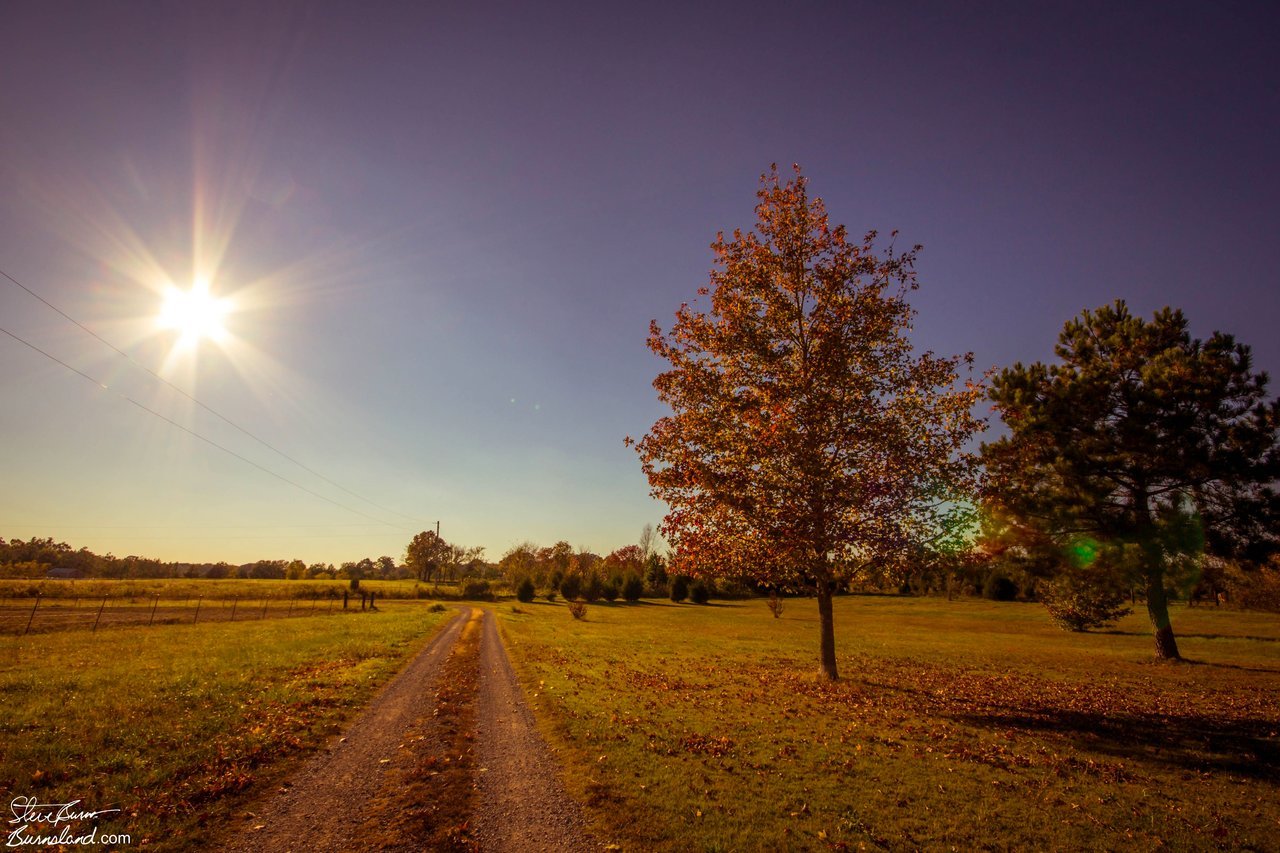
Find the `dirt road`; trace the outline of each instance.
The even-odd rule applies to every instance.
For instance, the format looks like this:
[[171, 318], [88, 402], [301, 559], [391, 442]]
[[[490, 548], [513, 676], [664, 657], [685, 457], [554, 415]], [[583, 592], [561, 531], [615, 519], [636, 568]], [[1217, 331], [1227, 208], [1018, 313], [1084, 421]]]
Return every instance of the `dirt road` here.
[[[370, 803], [377, 815], [420, 812], [437, 777], [441, 784], [466, 785], [461, 801], [470, 805], [470, 818], [459, 822], [466, 829], [449, 835], [449, 847], [496, 851], [586, 851], [600, 847], [588, 837], [579, 805], [563, 791], [559, 768], [539, 734], [508, 659], [492, 614], [465, 609], [377, 695], [340, 740], [306, 764], [277, 792], [250, 809], [250, 818], [219, 845], [224, 850], [274, 853], [366, 850], [376, 846], [386, 849], [426, 849], [440, 844], [415, 843], [410, 823], [396, 827], [395, 844], [370, 835]], [[469, 704], [475, 711], [460, 718], [475, 730], [463, 733], [471, 748], [454, 759], [463, 764], [451, 774], [423, 773], [435, 730], [442, 727], [441, 717]], [[441, 685], [440, 673], [469, 620], [477, 623], [464, 632], [470, 654], [461, 660], [469, 667], [478, 659], [479, 676]], [[474, 694], [459, 703], [458, 687]], [[478, 656], [472, 634], [479, 627]], [[449, 792], [458, 803], [459, 790]]]
[[534, 719], [510, 665], [492, 614], [485, 614], [481, 647], [478, 729], [479, 801], [475, 816], [476, 834], [483, 851], [586, 851], [599, 847], [589, 839], [579, 804], [567, 795], [559, 780], [559, 768], [537, 731]]

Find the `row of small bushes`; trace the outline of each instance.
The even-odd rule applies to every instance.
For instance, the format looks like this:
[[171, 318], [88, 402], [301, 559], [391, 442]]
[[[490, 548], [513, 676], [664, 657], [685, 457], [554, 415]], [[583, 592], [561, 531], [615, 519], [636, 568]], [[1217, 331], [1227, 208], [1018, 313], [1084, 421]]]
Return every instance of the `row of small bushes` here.
[[[629, 575], [619, 583], [612, 579], [603, 580], [593, 574], [584, 582], [578, 574], [565, 576], [557, 590], [550, 590], [545, 593], [547, 601], [554, 601], [559, 596], [571, 602], [581, 599], [591, 603], [602, 599], [612, 603], [620, 597], [627, 602], [635, 602], [642, 598], [645, 590], [643, 581], [636, 575]], [[676, 603], [687, 599], [697, 604], [707, 604], [711, 596], [711, 587], [701, 580], [691, 581], [683, 576], [676, 576], [669, 582], [669, 598]], [[532, 602], [538, 593], [532, 578], [525, 577], [517, 584], [515, 592], [517, 599], [523, 603]]]
[[692, 581], [683, 576], [676, 576], [671, 580], [669, 596], [672, 601], [677, 603], [683, 601], [687, 598], [695, 604], [706, 605], [710, 598], [711, 590], [707, 583], [699, 579]]

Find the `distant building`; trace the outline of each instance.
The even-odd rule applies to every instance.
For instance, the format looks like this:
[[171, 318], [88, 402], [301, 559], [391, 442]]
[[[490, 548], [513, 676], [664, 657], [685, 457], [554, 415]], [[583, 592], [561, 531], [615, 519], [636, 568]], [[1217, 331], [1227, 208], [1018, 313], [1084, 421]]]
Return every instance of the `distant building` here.
[[54, 567], [46, 571], [45, 579], [78, 579], [84, 576], [82, 571], [78, 568], [62, 567]]

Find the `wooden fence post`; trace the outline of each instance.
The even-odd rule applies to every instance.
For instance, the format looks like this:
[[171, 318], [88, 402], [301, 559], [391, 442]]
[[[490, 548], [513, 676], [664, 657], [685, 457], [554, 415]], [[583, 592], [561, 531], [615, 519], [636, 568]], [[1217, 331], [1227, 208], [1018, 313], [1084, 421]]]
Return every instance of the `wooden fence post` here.
[[202, 601], [202, 596], [199, 596], [197, 600], [197, 606], [195, 611], [195, 615], [193, 620], [193, 624], [198, 623], [198, 618]]
[[153, 607], [148, 624], [149, 628], [153, 624], [156, 611], [160, 595], [157, 593], [154, 600]]
[[290, 617], [293, 609], [294, 609], [295, 600], [291, 598], [288, 611], [286, 615], [286, 619]]
[[263, 605], [262, 613], [261, 614], [260, 619], [265, 619], [269, 599], [264, 598]]
[[98, 611], [93, 628], [91, 633], [95, 633], [108, 600], [107, 596], [105, 595]]
[[230, 620], [232, 622], [234, 622], [234, 618], [237, 604], [238, 604], [238, 598], [233, 597], [233, 604], [231, 609]]
[[41, 599], [40, 593], [38, 591], [34, 605], [25, 628], [24, 627], [23, 636], [27, 634], [30, 628]]

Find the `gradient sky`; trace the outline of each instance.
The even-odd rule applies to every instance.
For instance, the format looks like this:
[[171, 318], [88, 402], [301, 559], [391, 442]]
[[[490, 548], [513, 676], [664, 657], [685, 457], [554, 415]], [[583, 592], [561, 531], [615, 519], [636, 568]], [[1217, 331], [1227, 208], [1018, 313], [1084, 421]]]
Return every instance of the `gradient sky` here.
[[[0, 326], [113, 388], [107, 392], [0, 334], [0, 536], [49, 536], [98, 551], [197, 561], [291, 558], [331, 562], [402, 553], [413, 533], [440, 521], [445, 539], [484, 546], [492, 560], [517, 541], [568, 542], [607, 554], [662, 516], [623, 437], [642, 434], [662, 412], [650, 384], [662, 365], [644, 348], [649, 319], [668, 320], [707, 278], [716, 231], [751, 225], [758, 177], [773, 163], [799, 163], [836, 221], [922, 244], [916, 346], [946, 353], [973, 351], [981, 368], [1050, 357], [1057, 332], [1070, 316], [1120, 297], [1144, 315], [1168, 303], [1185, 309], [1197, 336], [1221, 328], [1253, 346], [1259, 369], [1280, 369], [1280, 17], [1273, 3], [746, 4], [5, 2], [0, 10], [0, 269], [304, 468], [295, 465], [175, 393], [7, 281], [0, 279]], [[238, 308], [227, 320], [233, 340], [180, 354], [154, 325], [165, 280], [185, 284], [199, 266]], [[145, 412], [125, 396], [240, 454], [240, 460]], [[342, 506], [265, 473], [250, 461]]]

